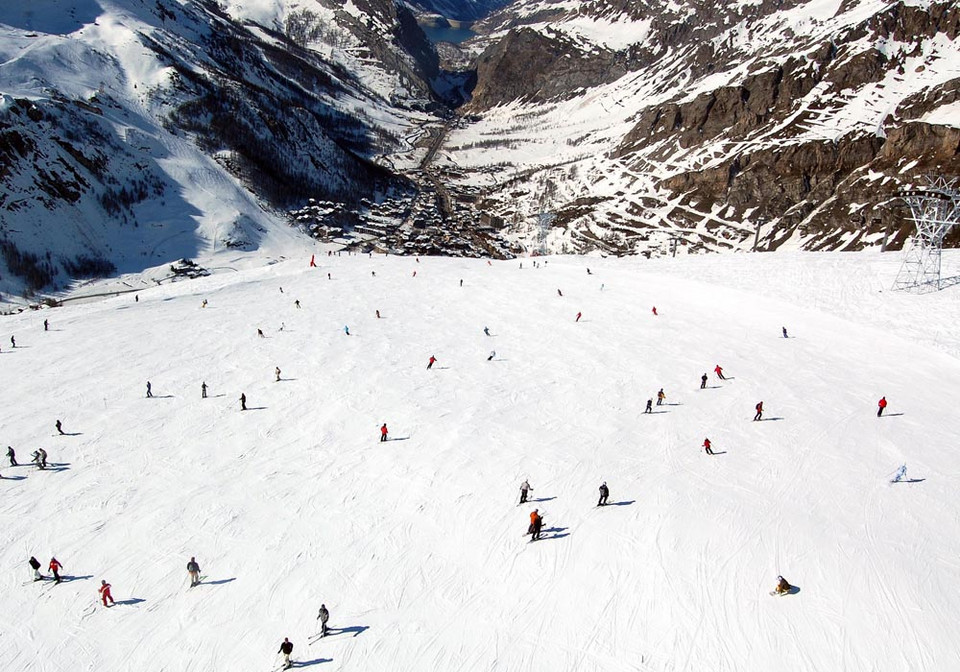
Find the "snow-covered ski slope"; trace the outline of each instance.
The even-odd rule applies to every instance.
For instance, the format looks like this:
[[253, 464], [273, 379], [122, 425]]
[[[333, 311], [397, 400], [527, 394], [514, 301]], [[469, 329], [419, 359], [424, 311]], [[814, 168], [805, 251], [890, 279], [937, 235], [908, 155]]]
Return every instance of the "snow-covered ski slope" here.
[[[22, 463], [36, 447], [46, 447], [53, 470], [2, 466], [0, 517], [0, 669], [14, 671], [264, 671], [278, 667], [277, 647], [288, 636], [300, 666], [320, 670], [513, 670], [948, 671], [960, 666], [955, 624], [960, 608], [960, 523], [955, 500], [960, 487], [958, 287], [925, 297], [889, 292], [900, 255], [802, 255], [780, 254], [649, 261], [588, 258], [510, 261], [323, 256], [312, 270], [305, 259], [146, 290], [138, 294], [4, 318], [0, 332], [0, 448], [14, 446]], [[63, 561], [68, 582], [29, 583], [28, 557]], [[321, 601], [331, 610], [332, 637], [308, 646]], [[546, 514], [543, 540], [531, 544], [523, 534], [533, 507]], [[190, 590], [184, 565], [195, 554], [207, 581]], [[800, 589], [796, 596], [769, 597], [780, 573]], [[101, 578], [112, 582], [115, 608], [95, 604]], [[529, 476], [536, 503], [517, 507], [518, 485]], [[667, 404], [644, 416], [641, 409], [662, 386]], [[912, 482], [889, 485], [889, 477], [905, 462]], [[610, 507], [595, 508], [601, 481], [611, 488]], [[763, 400], [766, 420], [752, 423], [754, 404]], [[699, 446], [708, 436], [719, 455], [707, 457]], [[881, 394], [890, 401], [885, 418], [875, 417]], [[711, 371], [719, 362], [731, 380], [719, 382]], [[958, 273], [960, 257], [947, 256], [945, 266]], [[377, 441], [384, 421], [392, 441]], [[57, 418], [69, 436], [54, 435]]]

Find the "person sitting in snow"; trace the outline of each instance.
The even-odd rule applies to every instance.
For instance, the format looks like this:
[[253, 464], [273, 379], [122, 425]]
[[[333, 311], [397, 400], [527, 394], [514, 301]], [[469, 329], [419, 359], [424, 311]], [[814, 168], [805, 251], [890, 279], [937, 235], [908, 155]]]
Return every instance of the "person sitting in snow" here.
[[775, 590], [776, 593], [781, 595], [784, 594], [789, 593], [792, 588], [792, 586], [785, 580], [783, 576], [778, 576], [779, 581], [777, 586]]

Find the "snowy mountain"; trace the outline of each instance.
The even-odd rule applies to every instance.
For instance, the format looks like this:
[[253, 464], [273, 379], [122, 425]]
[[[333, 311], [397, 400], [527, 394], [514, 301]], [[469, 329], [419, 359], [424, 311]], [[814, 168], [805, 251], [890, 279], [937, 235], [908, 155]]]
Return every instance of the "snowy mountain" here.
[[451, 134], [443, 156], [445, 174], [471, 200], [496, 216], [531, 248], [665, 253], [674, 241], [693, 250], [751, 249], [759, 226], [759, 248], [852, 249], [886, 243], [898, 248], [911, 232], [896, 194], [903, 188], [923, 183], [924, 175], [960, 176], [960, 15], [954, 2], [862, 0], [808, 0], [718, 3], [699, 0], [588, 2], [519, 0], [483, 22], [473, 48], [478, 53], [477, 82], [466, 123]]
[[[0, 463], [1, 669], [28, 672], [59, 670], [217, 672], [276, 670], [280, 641], [289, 636], [297, 669], [384, 672], [396, 670], [667, 671], [952, 670], [960, 658], [952, 617], [960, 611], [960, 519], [957, 515], [960, 349], [958, 288], [922, 297], [889, 291], [899, 254], [712, 255], [657, 259], [558, 258], [506, 261], [318, 255], [319, 269], [301, 259], [159, 287], [129, 295], [2, 318], [0, 449], [12, 446], [22, 467]], [[63, 583], [31, 582], [29, 557], [63, 562]], [[541, 541], [523, 536], [534, 507], [545, 517]], [[316, 642], [320, 603], [330, 609], [331, 636]], [[189, 589], [185, 564], [195, 555], [205, 579]], [[800, 591], [785, 597], [769, 596], [781, 574]], [[700, 388], [700, 376], [719, 363], [728, 377]], [[518, 486], [527, 477], [534, 488], [529, 505], [517, 506]], [[117, 606], [103, 608], [96, 592], [105, 579]], [[663, 387], [666, 403], [645, 416], [641, 409]], [[38, 447], [48, 452], [48, 470], [28, 464]], [[945, 272], [960, 276], [960, 257], [946, 253]], [[596, 508], [599, 484], [610, 487], [609, 506]], [[881, 395], [890, 402], [883, 418], [875, 417]], [[752, 422], [758, 401], [764, 401], [764, 420]], [[904, 463], [907, 479], [888, 483]], [[715, 457], [699, 448], [710, 437]], [[391, 440], [378, 442], [383, 422]]]

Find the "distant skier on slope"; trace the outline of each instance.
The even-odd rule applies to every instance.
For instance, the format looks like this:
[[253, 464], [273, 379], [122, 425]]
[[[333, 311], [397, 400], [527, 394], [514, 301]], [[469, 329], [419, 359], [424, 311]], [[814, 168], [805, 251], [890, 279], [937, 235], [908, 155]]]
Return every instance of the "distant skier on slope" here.
[[55, 427], [60, 435], [64, 435], [65, 433], [62, 428], [62, 424], [60, 420], [56, 419]]
[[708, 378], [707, 373], [704, 373], [701, 378], [701, 384], [700, 389], [705, 389]]
[[37, 449], [37, 453], [39, 454], [40, 464], [39, 463], [40, 469], [46, 469], [47, 465], [47, 452], [42, 447]]
[[377, 309], [375, 312], [376, 317], [377, 319], [381, 319], [381, 315], [379, 310]]
[[432, 354], [428, 361], [427, 370], [431, 369], [433, 365], [437, 360]]
[[31, 462], [35, 464], [39, 469], [43, 470], [44, 468], [41, 459], [41, 455], [38, 449], [31, 454], [32, 459]]
[[265, 336], [261, 328], [258, 328], [257, 330], [257, 334], [259, 338], [265, 338]]
[[203, 381], [201, 387], [201, 398], [205, 399], [206, 397], [207, 399], [207, 384]]
[[488, 327], [484, 326], [483, 331], [486, 336], [490, 336], [491, 335]]
[[[101, 597], [103, 606], [106, 607], [115, 605], [114, 597], [112, 599], [111, 588], [111, 584], [107, 583], [106, 580], [102, 580], [101, 585], [98, 591]], [[110, 605], [106, 604], [109, 599]]]
[[782, 332], [783, 338], [788, 338], [788, 334], [786, 326], [782, 327]]
[[712, 448], [712, 444], [709, 438], [705, 438], [703, 444], [706, 454], [710, 455], [714, 455]]
[[284, 658], [284, 664], [283, 669], [288, 669], [292, 667], [291, 656], [293, 648], [293, 644], [288, 638], [284, 638], [284, 640], [281, 644], [277, 654], [283, 654]]
[[344, 327], [344, 331], [345, 335], [350, 336], [350, 333], [349, 328], [346, 324]]
[[652, 406], [653, 402], [652, 399], [648, 399], [646, 403], [646, 406], [644, 412], [646, 414], [652, 413]]
[[543, 519], [540, 515], [537, 508], [530, 515], [530, 524], [528, 528], [528, 532], [531, 536], [531, 540], [539, 540], [542, 528]]
[[146, 381], [146, 396], [147, 398], [151, 398], [153, 397], [152, 390], [152, 386], [150, 381]]
[[783, 576], [778, 576], [778, 584], [774, 592], [779, 595], [787, 594], [791, 591], [793, 587], [785, 580]]
[[34, 581], [39, 581], [44, 578], [40, 571], [41, 563], [32, 555], [28, 561], [28, 563], [33, 571]]
[[195, 557], [191, 557], [186, 566], [190, 580], [190, 588], [194, 587], [200, 583], [200, 569]]
[[884, 395], [878, 402], [878, 408], [877, 417], [881, 417], [883, 412], [888, 404], [888, 403]]
[[761, 401], [756, 404], [755, 410], [756, 408], [756, 414], [753, 420], [756, 421], [760, 421], [763, 413], [763, 401]]
[[242, 393], [240, 397], [241, 411], [245, 411], [247, 410], [245, 393]]
[[15, 455], [15, 451], [12, 446], [8, 446], [7, 453], [6, 453], [10, 463], [10, 466], [14, 466], [14, 467], [18, 466]]
[[48, 319], [44, 319], [43, 325], [44, 327], [44, 331], [49, 331], [49, 321]]
[[63, 567], [61, 563], [54, 557], [52, 557], [49, 563], [48, 569], [53, 575], [55, 582], [55, 584], [59, 584], [61, 582], [61, 578], [59, 572]]
[[320, 637], [323, 637], [327, 635], [327, 625], [329, 618], [329, 612], [325, 605], [326, 604], [321, 604], [318, 615], [317, 620], [319, 620], [321, 624], [321, 628]]
[[658, 316], [657, 310], [656, 306], [653, 306], [652, 309], [652, 313], [654, 316]]
[[275, 382], [280, 382], [281, 378], [281, 371], [279, 367], [275, 367]]
[[520, 486], [520, 504], [527, 502], [528, 498], [528, 493], [533, 490], [526, 478]]
[[301, 309], [301, 305], [299, 300], [298, 299], [294, 301], [295, 308], [300, 309]]
[[15, 338], [12, 334], [10, 338], [12, 348], [16, 349], [16, 344]]
[[488, 355], [487, 361], [490, 361], [494, 359], [496, 355], [496, 351], [491, 351], [489, 357]]
[[606, 482], [603, 482], [599, 489], [600, 495], [597, 506], [601, 506], [606, 505], [609, 495], [609, 490]]
[[388, 440], [388, 431], [387, 424], [383, 423], [380, 429], [381, 434], [380, 441], [384, 442]]
[[662, 387], [660, 389], [657, 394], [657, 406], [661, 406], [666, 396]]
[[582, 312], [578, 312], [576, 316], [575, 322], [579, 322], [582, 316]]
[[562, 291], [558, 288], [557, 292], [559, 297], [563, 297]]
[[717, 376], [720, 380], [726, 380], [725, 376], [723, 375], [723, 371], [721, 365], [717, 364], [714, 370]]

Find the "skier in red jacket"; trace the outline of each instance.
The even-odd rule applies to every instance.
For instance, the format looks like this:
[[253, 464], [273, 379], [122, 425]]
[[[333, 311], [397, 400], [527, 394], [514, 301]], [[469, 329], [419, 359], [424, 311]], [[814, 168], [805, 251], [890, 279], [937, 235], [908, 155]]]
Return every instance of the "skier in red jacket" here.
[[761, 401], [756, 404], [756, 414], [753, 421], [757, 421], [761, 420], [761, 418], [763, 411], [763, 402]]
[[578, 312], [576, 316], [575, 322], [579, 322], [582, 316], [582, 312]]
[[380, 442], [384, 442], [388, 440], [388, 429], [386, 423], [383, 423], [380, 429], [381, 433], [381, 437]]
[[705, 438], [703, 444], [706, 454], [710, 455], [714, 455], [713, 451], [711, 446], [712, 446], [711, 442], [709, 438]]
[[[103, 606], [107, 607], [115, 604], [115, 602], [111, 594], [111, 585], [102, 579], [101, 586], [98, 590], [101, 596], [102, 600]], [[107, 603], [108, 598], [110, 602], [109, 606]]]
[[652, 312], [654, 316], [656, 316], [658, 315], [657, 310], [655, 306], [652, 307]]
[[715, 367], [715, 369], [714, 370], [718, 378], [722, 380], [726, 380], [725, 376], [723, 375], [723, 371], [719, 364]]
[[61, 582], [61, 578], [59, 574], [59, 570], [62, 569], [62, 564], [54, 557], [52, 557], [49, 564], [49, 569], [53, 576], [57, 585]]
[[429, 359], [427, 369], [429, 370], [431, 369], [433, 365], [437, 360], [434, 356], [430, 355], [432, 356]]
[[877, 417], [881, 417], [882, 414], [887, 405], [887, 401], [884, 395], [878, 402], [878, 408]]

